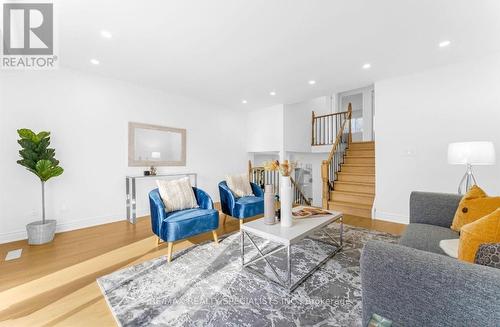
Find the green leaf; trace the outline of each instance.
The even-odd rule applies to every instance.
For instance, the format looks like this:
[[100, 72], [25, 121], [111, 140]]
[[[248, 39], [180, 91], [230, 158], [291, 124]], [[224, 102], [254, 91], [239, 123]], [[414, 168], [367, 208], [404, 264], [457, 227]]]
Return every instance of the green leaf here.
[[29, 160], [22, 159], [17, 161], [18, 164], [25, 167], [29, 169], [34, 169], [36, 165], [36, 162]]
[[63, 169], [61, 167], [55, 166], [54, 166], [50, 160], [41, 160], [37, 162], [36, 166], [36, 170], [37, 174], [40, 178], [42, 181], [46, 181], [53, 177], [59, 176], [63, 173]]
[[41, 140], [47, 138], [49, 135], [50, 137], [50, 132], [45, 131], [41, 131], [43, 132], [39, 132], [37, 135], [37, 138]]
[[64, 171], [65, 170], [61, 167], [57, 166], [53, 166], [50, 170], [50, 174], [49, 178], [60, 176]]
[[45, 152], [50, 144], [50, 138], [46, 138], [44, 139], [43, 139], [39, 142], [37, 147], [37, 151], [41, 153]]
[[47, 181], [50, 177], [50, 170], [52, 166], [52, 165], [51, 161], [47, 160], [42, 160], [38, 161], [35, 168], [36, 168], [37, 175], [39, 176], [42, 181]]
[[34, 161], [38, 161], [39, 159], [39, 154], [36, 152], [32, 150], [28, 149], [23, 149], [19, 151], [20, 156], [24, 159], [32, 160]]
[[22, 139], [33, 140], [34, 137], [36, 136], [34, 132], [28, 129], [18, 129], [17, 131], [19, 135]]
[[26, 139], [20, 139], [17, 141], [20, 146], [24, 148], [27, 148], [31, 150], [36, 150], [37, 146], [33, 141]]

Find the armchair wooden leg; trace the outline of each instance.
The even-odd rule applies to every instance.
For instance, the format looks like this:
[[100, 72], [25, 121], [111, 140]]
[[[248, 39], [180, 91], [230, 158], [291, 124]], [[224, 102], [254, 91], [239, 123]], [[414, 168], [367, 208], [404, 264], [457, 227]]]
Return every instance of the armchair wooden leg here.
[[163, 243], [163, 242], [160, 237], [156, 237], [156, 242], [158, 247], [161, 243]]
[[214, 241], [217, 245], [219, 244], [217, 232], [214, 230], [212, 232], [214, 240]]
[[173, 242], [168, 242], [167, 251], [167, 260], [169, 264], [171, 261], [172, 256]]
[[223, 218], [222, 225], [224, 226], [226, 222], [227, 215], [225, 214], [223, 214]]
[[239, 219], [239, 222], [240, 228], [241, 230], [241, 226], [243, 225], [243, 219]]

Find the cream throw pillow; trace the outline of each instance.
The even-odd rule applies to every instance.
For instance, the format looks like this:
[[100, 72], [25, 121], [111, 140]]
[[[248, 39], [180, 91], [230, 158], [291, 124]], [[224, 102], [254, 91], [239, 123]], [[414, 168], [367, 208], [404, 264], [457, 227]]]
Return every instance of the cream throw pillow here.
[[226, 181], [227, 185], [232, 192], [238, 197], [250, 196], [254, 196], [252, 188], [250, 184], [249, 179], [247, 174], [242, 174], [240, 175], [226, 176]]
[[165, 205], [167, 212], [194, 208], [198, 207], [197, 201], [188, 177], [180, 179], [167, 181], [165, 180], [158, 180], [156, 181], [159, 191], [161, 197]]
[[458, 258], [459, 239], [444, 239], [446, 240], [441, 240], [439, 244], [440, 248], [449, 256], [454, 258]]

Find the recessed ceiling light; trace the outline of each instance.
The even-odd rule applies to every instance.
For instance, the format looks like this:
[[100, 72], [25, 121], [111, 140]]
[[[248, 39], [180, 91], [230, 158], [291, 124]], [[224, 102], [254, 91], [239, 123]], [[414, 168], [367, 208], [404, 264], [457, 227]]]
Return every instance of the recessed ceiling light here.
[[99, 65], [100, 64], [99, 60], [96, 59], [92, 59], [91, 58], [90, 63], [94, 65]]
[[316, 82], [315, 80], [309, 80], [308, 83], [309, 85], [313, 85], [317, 83]]
[[100, 33], [103, 38], [107, 38], [108, 39], [112, 38], [112, 35], [110, 31], [106, 30], [102, 30]]
[[272, 96], [275, 96], [276, 94], [276, 92], [275, 91], [271, 91], [269, 94]]
[[363, 69], [367, 69], [371, 68], [371, 64], [369, 63], [365, 63], [362, 67]]
[[247, 104], [248, 103], [247, 100], [242, 100], [242, 104]]
[[451, 43], [452, 42], [448, 40], [444, 40], [446, 41], [443, 41], [439, 43], [439, 47], [441, 47], [441, 48], [449, 46]]

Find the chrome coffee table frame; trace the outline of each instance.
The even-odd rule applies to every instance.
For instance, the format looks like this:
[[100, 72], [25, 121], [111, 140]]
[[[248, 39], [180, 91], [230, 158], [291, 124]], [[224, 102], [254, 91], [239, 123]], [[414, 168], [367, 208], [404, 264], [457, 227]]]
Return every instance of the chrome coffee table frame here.
[[[322, 217], [306, 218], [297, 219], [294, 224], [299, 224], [306, 219], [315, 220], [319, 220], [311, 226], [293, 226], [288, 228], [294, 228], [298, 229], [294, 235], [282, 235], [279, 233], [286, 229], [282, 227], [281, 231], [276, 228], [267, 228], [262, 225], [261, 219], [243, 225], [240, 236], [241, 248], [241, 262], [243, 268], [280, 286], [292, 292], [325, 263], [343, 249], [343, 217], [341, 213], [332, 212], [331, 216], [325, 216], [326, 220]], [[319, 232], [327, 235], [330, 241], [316, 239], [312, 239], [335, 247], [334, 251], [316, 265], [295, 283], [292, 282], [292, 245], [296, 244], [306, 237]], [[282, 250], [286, 250], [287, 267], [285, 279], [279, 275], [275, 267], [269, 262], [268, 257]], [[258, 246], [252, 236], [258, 236], [267, 240], [282, 244], [264, 254]], [[276, 280], [270, 278], [258, 270], [250, 266], [262, 260], [264, 260], [275, 276]], [[259, 256], [245, 263], [245, 238], [247, 238], [258, 253]], [[326, 231], [326, 226], [337, 221], [340, 225], [339, 240]]]

